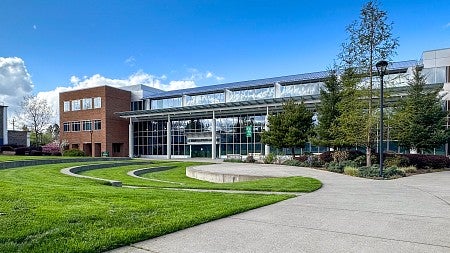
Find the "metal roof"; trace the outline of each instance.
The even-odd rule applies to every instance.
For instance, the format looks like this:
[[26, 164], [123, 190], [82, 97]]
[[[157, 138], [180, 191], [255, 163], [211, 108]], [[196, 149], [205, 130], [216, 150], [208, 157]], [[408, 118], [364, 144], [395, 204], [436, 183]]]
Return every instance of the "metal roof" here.
[[[192, 95], [205, 94], [217, 92], [223, 92], [225, 89], [232, 90], [269, 87], [277, 83], [284, 85], [296, 83], [303, 83], [321, 81], [325, 80], [329, 76], [329, 71], [321, 71], [319, 72], [315, 72], [269, 78], [245, 81], [213, 85], [177, 90], [161, 92], [159, 93], [151, 94], [143, 98], [158, 99], [175, 97], [179, 97], [185, 95]], [[394, 62], [389, 64], [388, 68], [391, 73], [396, 72], [418, 65], [418, 61], [414, 60]]]
[[248, 111], [250, 113], [260, 113], [265, 114], [268, 107], [271, 114], [281, 110], [283, 103], [291, 99], [295, 101], [304, 101], [308, 108], [313, 108], [315, 103], [319, 101], [319, 95], [306, 95], [308, 96], [303, 96], [278, 98], [233, 102], [203, 105], [198, 105], [181, 107], [147, 110], [121, 112], [115, 113], [124, 118], [131, 118], [141, 120], [166, 120], [169, 115], [171, 119], [186, 119], [186, 117], [193, 118], [210, 118], [214, 112], [217, 118], [231, 116]]

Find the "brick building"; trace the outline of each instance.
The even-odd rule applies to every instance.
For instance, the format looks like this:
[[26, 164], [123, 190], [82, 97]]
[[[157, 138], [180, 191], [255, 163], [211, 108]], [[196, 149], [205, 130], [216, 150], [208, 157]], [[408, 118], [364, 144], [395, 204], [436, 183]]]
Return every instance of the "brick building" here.
[[121, 118], [114, 113], [130, 110], [131, 98], [131, 91], [105, 86], [96, 87], [60, 93], [59, 99], [61, 132], [60, 137], [62, 143], [68, 143], [68, 148], [83, 150], [89, 156], [100, 156], [107, 153], [110, 156], [124, 157], [129, 155], [128, 136], [128, 120]]

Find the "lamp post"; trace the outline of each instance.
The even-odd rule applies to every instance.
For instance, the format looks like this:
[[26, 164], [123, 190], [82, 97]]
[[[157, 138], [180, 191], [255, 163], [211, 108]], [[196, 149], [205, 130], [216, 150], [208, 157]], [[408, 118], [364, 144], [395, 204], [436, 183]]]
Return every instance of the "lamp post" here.
[[384, 85], [384, 76], [386, 73], [388, 62], [383, 60], [378, 62], [377, 61], [376, 66], [377, 70], [380, 77], [380, 119], [379, 142], [379, 166], [380, 168], [379, 175], [382, 179], [383, 175], [383, 101], [384, 95], [383, 91]]

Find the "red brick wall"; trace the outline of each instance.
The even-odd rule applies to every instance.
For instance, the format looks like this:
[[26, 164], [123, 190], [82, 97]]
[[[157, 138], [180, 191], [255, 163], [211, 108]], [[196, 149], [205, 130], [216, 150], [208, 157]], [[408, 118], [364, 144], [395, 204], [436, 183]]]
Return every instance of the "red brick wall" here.
[[[92, 136], [93, 143], [99, 143], [101, 146], [101, 150], [94, 150], [97, 155], [106, 150], [112, 156], [128, 156], [128, 121], [117, 116], [115, 112], [130, 111], [131, 96], [131, 92], [107, 86], [97, 87], [60, 93], [59, 101], [60, 113], [61, 140], [67, 140], [72, 148], [72, 144], [78, 144], [80, 150], [84, 150], [84, 144], [90, 145], [91, 141], [90, 131], [82, 131], [82, 120], [91, 120], [93, 129], [93, 120], [100, 119], [102, 125], [100, 130], [94, 130]], [[101, 108], [64, 112], [64, 101], [69, 101], [87, 98], [93, 98], [95, 97], [101, 97]], [[80, 121], [81, 127], [81, 131], [77, 132], [63, 132], [63, 122]], [[120, 153], [113, 153], [112, 143], [122, 143]], [[86, 154], [91, 151], [85, 150]]]

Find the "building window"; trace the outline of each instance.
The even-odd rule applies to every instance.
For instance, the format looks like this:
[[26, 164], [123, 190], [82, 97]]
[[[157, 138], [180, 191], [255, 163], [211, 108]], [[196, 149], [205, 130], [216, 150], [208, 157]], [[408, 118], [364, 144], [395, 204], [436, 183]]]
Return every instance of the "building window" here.
[[79, 131], [80, 131], [80, 122], [78, 121], [74, 122], [72, 122], [72, 131], [76, 132]]
[[94, 120], [94, 130], [101, 130], [101, 120]]
[[84, 110], [91, 109], [92, 109], [92, 98], [84, 98], [83, 101], [83, 108]]
[[94, 100], [94, 107], [95, 109], [100, 108], [101, 108], [101, 97], [95, 97]]
[[64, 101], [64, 112], [70, 111], [70, 101]]
[[88, 131], [92, 130], [92, 125], [91, 121], [86, 120], [82, 122], [83, 130], [84, 131]]
[[64, 122], [63, 125], [63, 131], [65, 132], [69, 132], [70, 130], [70, 123], [68, 122]]
[[120, 153], [121, 151], [121, 147], [122, 143], [112, 143], [113, 154], [114, 153]]
[[80, 100], [73, 100], [72, 103], [72, 111], [76, 111], [81, 110], [81, 105]]

